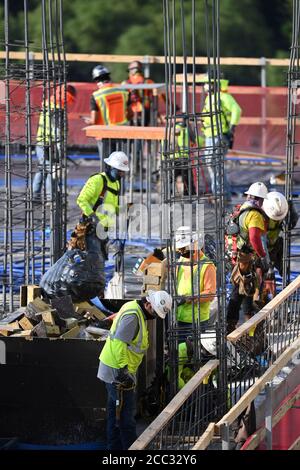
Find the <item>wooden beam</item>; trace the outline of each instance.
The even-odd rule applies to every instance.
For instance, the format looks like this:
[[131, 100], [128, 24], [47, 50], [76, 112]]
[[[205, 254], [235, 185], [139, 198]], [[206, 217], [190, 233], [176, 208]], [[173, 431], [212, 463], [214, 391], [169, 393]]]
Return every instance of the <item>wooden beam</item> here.
[[228, 341], [235, 342], [248, 332], [254, 327], [256, 326], [273, 312], [275, 308], [277, 308], [290, 296], [300, 287], [300, 276], [299, 276], [282, 291], [278, 294], [264, 307], [256, 314], [250, 319], [240, 326], [227, 336]]
[[288, 450], [300, 450], [300, 435], [293, 443], [289, 448]]
[[165, 127], [153, 127], [131, 126], [119, 126], [93, 125], [84, 128], [83, 130], [85, 130], [87, 137], [93, 137], [97, 139], [109, 138], [112, 139], [130, 139], [153, 140], [160, 140], [164, 139], [165, 135]]
[[[100, 54], [66, 53], [66, 61], [75, 62], [91, 62], [124, 63], [128, 63], [135, 60], [152, 64], [165, 64], [165, 56], [133, 55], [122, 55]], [[220, 60], [221, 65], [252, 66], [262, 66], [261, 58], [235, 57], [221, 57]], [[288, 67], [289, 63], [289, 59], [266, 58], [266, 64], [273, 66]], [[186, 60], [188, 64], [192, 64], [192, 63], [204, 65], [208, 65], [208, 58], [206, 57], [196, 57], [194, 60], [193, 57], [187, 57]], [[9, 59], [21, 60], [25, 60], [26, 56], [25, 52], [9, 51]], [[43, 61], [43, 54], [40, 52], [33, 52], [33, 60]], [[184, 60], [182, 56], [177, 56], [175, 60], [177, 64], [183, 64]], [[49, 53], [47, 58], [51, 59], [58, 60], [58, 55]], [[6, 55], [6, 51], [0, 51], [0, 59], [5, 59]]]
[[232, 424], [238, 417], [256, 397], [262, 390], [265, 386], [265, 384], [274, 378], [278, 373], [288, 362], [292, 357], [300, 348], [300, 337], [295, 341], [286, 349], [266, 372], [258, 379], [255, 382], [244, 394], [242, 398], [232, 407], [228, 413], [224, 415], [222, 419], [216, 424], [216, 429], [220, 432], [221, 425], [225, 422]]
[[207, 428], [204, 432], [200, 438], [191, 450], [205, 450], [212, 440], [214, 436], [215, 428], [215, 423], [210, 423]]
[[175, 396], [167, 406], [142, 434], [138, 438], [131, 446], [128, 450], [143, 450], [149, 443], [168, 423], [175, 415], [178, 410], [203, 381], [208, 376], [219, 366], [219, 360], [211, 360], [201, 368]]

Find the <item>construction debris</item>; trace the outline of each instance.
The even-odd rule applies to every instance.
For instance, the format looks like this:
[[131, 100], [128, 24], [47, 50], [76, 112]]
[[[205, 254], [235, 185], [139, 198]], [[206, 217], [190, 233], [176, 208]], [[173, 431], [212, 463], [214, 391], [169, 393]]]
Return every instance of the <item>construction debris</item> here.
[[[100, 320], [104, 320], [106, 317], [102, 311], [88, 302], [80, 302], [77, 304], [73, 304], [70, 296], [59, 298], [51, 299], [50, 304], [38, 296], [32, 299], [25, 308], [24, 305], [14, 312], [9, 314], [0, 321], [0, 336], [21, 337], [29, 338], [36, 337], [63, 338], [61, 339], [76, 338], [88, 338], [105, 339], [107, 335], [107, 330], [101, 328], [97, 328]], [[33, 298], [27, 294], [32, 291], [36, 293], [35, 286], [23, 286], [21, 302], [26, 298]]]

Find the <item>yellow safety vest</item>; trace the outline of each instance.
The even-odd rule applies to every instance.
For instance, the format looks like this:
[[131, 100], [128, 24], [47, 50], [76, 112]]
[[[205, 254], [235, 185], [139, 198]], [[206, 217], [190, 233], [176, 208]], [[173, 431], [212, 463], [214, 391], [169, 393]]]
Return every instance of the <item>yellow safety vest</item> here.
[[115, 344], [116, 339], [115, 334], [120, 321], [126, 315], [136, 315], [139, 326], [137, 335], [128, 345], [127, 349], [128, 365], [128, 371], [133, 374], [135, 374], [139, 366], [142, 361], [143, 357], [149, 346], [148, 333], [145, 319], [141, 308], [135, 300], [124, 304], [114, 319], [110, 332], [99, 358], [103, 364], [113, 368], [118, 368], [118, 361], [116, 357]]
[[[210, 301], [197, 304], [196, 302], [192, 303], [180, 305], [177, 309], [177, 320], [182, 322], [189, 323], [193, 323], [193, 309], [194, 311], [194, 319], [201, 322], [209, 319], [210, 309]], [[192, 296], [192, 290], [191, 267], [188, 263], [184, 265], [179, 266], [177, 274], [177, 295]], [[209, 264], [214, 264], [204, 255], [199, 262], [200, 276], [200, 283], [198, 279], [198, 266], [196, 263], [193, 267], [193, 284], [194, 290], [193, 294], [196, 295], [204, 291], [204, 278], [205, 272]], [[182, 257], [179, 261], [185, 263], [188, 261]], [[197, 317], [200, 311], [200, 318]]]
[[53, 102], [50, 98], [50, 108], [48, 105], [48, 101], [45, 102], [45, 105], [42, 110], [39, 117], [39, 121], [37, 133], [37, 144], [43, 145], [51, 143], [55, 143], [55, 141], [59, 141], [61, 138], [61, 133], [60, 129], [63, 129], [64, 119], [64, 108], [62, 107], [56, 106], [56, 110]]

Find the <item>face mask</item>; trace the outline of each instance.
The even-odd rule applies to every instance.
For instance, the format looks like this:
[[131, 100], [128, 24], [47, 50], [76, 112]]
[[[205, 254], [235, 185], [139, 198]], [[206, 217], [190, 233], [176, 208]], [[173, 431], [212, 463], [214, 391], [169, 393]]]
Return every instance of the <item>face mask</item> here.
[[115, 168], [111, 168], [110, 170], [109, 168], [108, 174], [110, 178], [113, 181], [117, 181], [115, 180], [119, 179], [119, 174], [117, 169]]
[[183, 253], [181, 253], [181, 256], [185, 258], [190, 258], [191, 254], [191, 252], [190, 251], [186, 251]]

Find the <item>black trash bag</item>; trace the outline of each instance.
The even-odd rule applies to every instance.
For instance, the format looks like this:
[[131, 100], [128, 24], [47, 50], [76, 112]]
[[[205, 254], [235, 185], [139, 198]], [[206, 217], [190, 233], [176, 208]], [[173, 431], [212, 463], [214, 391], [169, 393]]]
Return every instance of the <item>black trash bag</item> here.
[[101, 249], [101, 243], [94, 234], [87, 237], [87, 251], [83, 251], [78, 249], [67, 250], [62, 257], [44, 274], [40, 282], [40, 286], [45, 294], [50, 298], [70, 295], [73, 301], [81, 301], [88, 300], [97, 296], [103, 296], [105, 285], [104, 261]]

